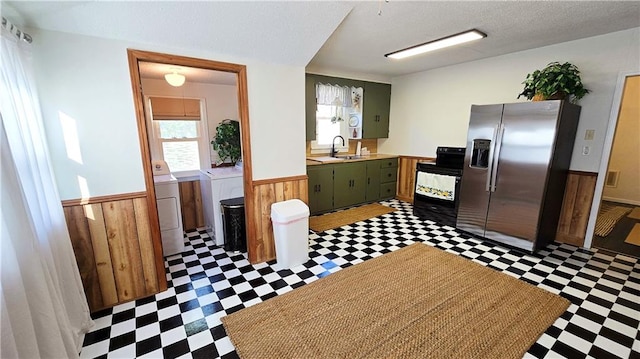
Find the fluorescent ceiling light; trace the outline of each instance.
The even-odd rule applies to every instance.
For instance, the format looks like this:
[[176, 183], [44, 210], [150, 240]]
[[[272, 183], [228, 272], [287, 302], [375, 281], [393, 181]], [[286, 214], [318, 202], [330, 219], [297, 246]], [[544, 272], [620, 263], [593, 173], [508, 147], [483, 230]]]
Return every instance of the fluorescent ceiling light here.
[[483, 38], [487, 36], [486, 34], [475, 29], [449, 36], [422, 44], [414, 46], [401, 50], [395, 51], [384, 56], [396, 59], [400, 59], [447, 47], [456, 45]]
[[176, 69], [172, 69], [173, 73], [166, 74], [164, 75], [165, 79], [170, 85], [175, 87], [179, 87], [183, 85], [186, 79], [184, 75], [180, 74], [178, 74]]

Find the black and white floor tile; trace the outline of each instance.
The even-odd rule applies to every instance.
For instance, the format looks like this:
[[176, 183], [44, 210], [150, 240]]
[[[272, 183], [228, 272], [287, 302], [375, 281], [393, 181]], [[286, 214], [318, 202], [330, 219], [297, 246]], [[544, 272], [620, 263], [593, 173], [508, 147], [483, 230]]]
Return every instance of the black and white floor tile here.
[[416, 242], [423, 242], [482, 264], [563, 296], [572, 302], [571, 306], [539, 339], [526, 353], [525, 358], [640, 358], [640, 263], [638, 259], [602, 250], [589, 251], [566, 245], [552, 245], [535, 255], [526, 254], [463, 234], [453, 228], [418, 219], [412, 215], [411, 205], [397, 200], [382, 203], [398, 208], [396, 212], [321, 233], [310, 233], [310, 261], [289, 270], [275, 270], [273, 262], [251, 265], [243, 254], [227, 253], [206, 236], [204, 231], [188, 233], [186, 252], [166, 258], [168, 290], [151, 297], [120, 305], [94, 314], [96, 327], [86, 335], [81, 358], [237, 358], [236, 353], [219, 319], [228, 314], [286, 292], [347, 267]]

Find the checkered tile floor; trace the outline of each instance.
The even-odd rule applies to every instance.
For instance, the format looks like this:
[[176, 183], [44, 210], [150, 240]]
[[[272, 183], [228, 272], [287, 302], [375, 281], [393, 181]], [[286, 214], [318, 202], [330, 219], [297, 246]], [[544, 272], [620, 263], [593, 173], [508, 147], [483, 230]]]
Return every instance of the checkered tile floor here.
[[640, 263], [638, 259], [602, 250], [588, 251], [565, 245], [553, 245], [535, 255], [528, 255], [462, 234], [452, 228], [421, 220], [412, 215], [411, 205], [397, 200], [382, 203], [398, 208], [396, 212], [337, 229], [310, 235], [310, 261], [291, 270], [274, 270], [275, 261], [251, 266], [243, 254], [233, 255], [214, 245], [204, 231], [187, 233], [187, 249], [182, 255], [170, 256], [166, 260], [169, 289], [152, 297], [120, 305], [94, 314], [96, 327], [86, 335], [81, 357], [122, 358], [144, 357], [157, 358], [233, 358], [238, 357], [219, 319], [223, 316], [291, 290], [341, 269], [416, 242], [423, 242], [482, 264], [563, 296], [573, 304], [539, 339], [529, 350], [524, 358], [640, 358]]

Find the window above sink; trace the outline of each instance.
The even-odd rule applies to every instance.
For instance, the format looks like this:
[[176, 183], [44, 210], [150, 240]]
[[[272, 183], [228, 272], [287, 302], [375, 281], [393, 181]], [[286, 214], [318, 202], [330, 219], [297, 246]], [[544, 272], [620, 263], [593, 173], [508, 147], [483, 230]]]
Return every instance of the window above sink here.
[[342, 136], [346, 141], [343, 147], [341, 141], [336, 141], [335, 148], [343, 152], [348, 151], [348, 139], [360, 139], [362, 132], [361, 128], [362, 118], [362, 106], [363, 90], [362, 88], [316, 83], [316, 110], [315, 115], [316, 133], [316, 139], [311, 142], [311, 147], [312, 153], [323, 153], [328, 151], [332, 146], [332, 140], [337, 136]]

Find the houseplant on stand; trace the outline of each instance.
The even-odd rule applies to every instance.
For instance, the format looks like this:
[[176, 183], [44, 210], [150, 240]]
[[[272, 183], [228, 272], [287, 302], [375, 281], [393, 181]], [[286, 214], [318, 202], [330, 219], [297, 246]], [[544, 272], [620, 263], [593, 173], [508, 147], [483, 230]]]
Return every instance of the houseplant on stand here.
[[528, 74], [524, 82], [522, 82], [525, 86], [523, 90], [517, 97], [525, 96], [529, 100], [537, 101], [569, 98], [570, 102], [574, 103], [590, 92], [590, 90], [586, 89], [581, 81], [580, 72], [576, 66], [568, 62], [561, 64], [558, 62], [551, 62], [543, 70], [536, 70], [532, 73]]
[[217, 153], [220, 159], [220, 163], [217, 165], [228, 163], [232, 166], [236, 164], [241, 158], [241, 143], [239, 122], [228, 119], [224, 119], [216, 128], [216, 134], [211, 142], [213, 148]]

